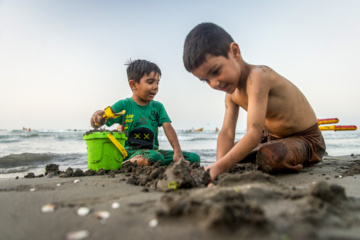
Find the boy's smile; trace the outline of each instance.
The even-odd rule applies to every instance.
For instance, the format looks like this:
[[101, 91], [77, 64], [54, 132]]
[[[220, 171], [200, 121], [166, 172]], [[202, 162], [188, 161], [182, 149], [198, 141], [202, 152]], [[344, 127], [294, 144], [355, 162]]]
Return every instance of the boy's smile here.
[[192, 74], [199, 78], [201, 81], [205, 81], [211, 87], [216, 90], [223, 91], [230, 94], [234, 92], [238, 84], [239, 79], [240, 75], [240, 68], [236, 61], [236, 59], [229, 54], [229, 58], [227, 58], [220, 56], [207, 55], [204, 63], [203, 63], [197, 68], [192, 71]]
[[145, 75], [141, 78], [139, 83], [134, 82], [133, 88], [133, 97], [134, 101], [140, 105], [145, 105], [149, 104], [149, 102], [153, 100], [158, 91], [159, 83], [159, 73], [155, 74], [155, 72], [151, 72], [149, 75]]

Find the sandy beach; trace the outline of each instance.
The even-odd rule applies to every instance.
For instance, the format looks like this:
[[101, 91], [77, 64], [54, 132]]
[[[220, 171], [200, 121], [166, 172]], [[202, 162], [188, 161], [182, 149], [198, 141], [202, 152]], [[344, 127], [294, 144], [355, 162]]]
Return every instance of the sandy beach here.
[[[254, 170], [252, 166], [241, 164], [228, 173], [221, 176], [214, 187], [204, 187], [200, 182], [190, 189], [182, 189], [180, 182], [178, 187], [173, 188], [167, 183], [169, 192], [164, 192], [159, 189], [160, 179], [157, 183], [158, 189], [154, 189], [154, 182], [147, 176], [148, 181], [143, 182], [137, 177], [147, 171], [133, 169], [129, 172], [79, 177], [48, 177], [9, 179], [0, 179], [0, 225], [1, 239], [216, 239], [360, 239], [360, 155], [325, 157], [322, 163], [305, 169], [297, 174], [284, 174], [271, 176]], [[76, 212], [84, 206], [90, 213], [81, 216]], [[55, 208], [42, 208], [49, 203]], [[81, 235], [71, 235], [74, 231]]]

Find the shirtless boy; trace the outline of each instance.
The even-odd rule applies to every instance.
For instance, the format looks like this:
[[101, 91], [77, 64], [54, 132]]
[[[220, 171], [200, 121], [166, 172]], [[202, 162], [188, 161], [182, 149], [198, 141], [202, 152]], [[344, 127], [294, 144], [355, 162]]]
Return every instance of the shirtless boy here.
[[[187, 36], [185, 40], [183, 58], [185, 68], [195, 76], [209, 85], [213, 89], [226, 92], [225, 101], [225, 113], [223, 125], [218, 136], [216, 162], [208, 167], [212, 180], [220, 174], [226, 172], [238, 162], [254, 159], [261, 170], [268, 173], [299, 172], [303, 167], [312, 165], [321, 161], [325, 151], [325, 144], [317, 123], [317, 118], [311, 106], [301, 91], [292, 83], [269, 67], [261, 65], [254, 65], [246, 63], [242, 58], [239, 46], [225, 30], [212, 23], [203, 23], [196, 26]], [[247, 130], [242, 139], [235, 143], [235, 131], [240, 107], [247, 111]]]

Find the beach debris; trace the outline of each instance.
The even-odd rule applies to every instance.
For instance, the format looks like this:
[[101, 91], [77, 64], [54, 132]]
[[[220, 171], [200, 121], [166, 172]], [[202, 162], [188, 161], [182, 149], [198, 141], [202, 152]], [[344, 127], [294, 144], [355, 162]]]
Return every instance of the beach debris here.
[[321, 181], [309, 187], [309, 194], [314, 197], [321, 199], [323, 201], [332, 203], [336, 202], [340, 202], [346, 200], [347, 198], [346, 196], [344, 187], [340, 186], [341, 185], [330, 184], [324, 181]]
[[105, 173], [106, 173], [104, 169], [100, 168], [100, 170], [99, 168], [97, 172], [96, 170], [96, 175], [105, 175]]
[[74, 174], [71, 176], [76, 177], [84, 176], [84, 173], [81, 169], [77, 168], [73, 173]]
[[359, 174], [360, 174], [360, 162], [355, 162], [354, 164], [350, 165], [350, 167], [345, 171], [347, 172], [341, 173], [343, 174], [339, 176], [340, 178], [349, 176], [353, 176]]
[[149, 226], [153, 228], [158, 226], [158, 219], [154, 218], [156, 219], [152, 219], [149, 223]]
[[179, 189], [199, 187], [202, 186], [207, 186], [211, 181], [209, 171], [205, 171], [204, 167], [202, 167], [197, 163], [190, 165], [184, 160], [181, 160], [176, 162], [166, 169], [161, 178], [156, 182], [155, 189], [157, 190], [166, 192], [171, 191], [175, 191]]
[[112, 203], [111, 207], [114, 209], [116, 209], [120, 207], [120, 203], [116, 202]]
[[50, 212], [54, 212], [56, 207], [54, 204], [47, 204], [45, 205], [41, 208], [42, 213], [43, 212], [46, 213]]
[[33, 188], [30, 188], [29, 191], [31, 192], [33, 192], [37, 189]]
[[72, 168], [69, 167], [66, 171], [61, 173], [59, 176], [59, 177], [63, 178], [68, 177], [72, 177], [74, 172]]
[[47, 175], [51, 173], [52, 173], [53, 176], [56, 176], [60, 174], [59, 165], [55, 164], [49, 164], [45, 166], [45, 175]]
[[88, 237], [89, 235], [89, 231], [85, 230], [81, 230], [77, 231], [70, 232], [66, 235], [66, 239], [69, 240], [80, 240]]
[[90, 210], [90, 209], [86, 207], [82, 207], [77, 210], [77, 214], [80, 216], [85, 216], [89, 214]]
[[91, 176], [96, 175], [96, 171], [95, 171], [92, 169], [88, 169], [88, 170], [84, 172], [84, 176]]
[[168, 188], [171, 189], [175, 190], [176, 192], [178, 185], [179, 184], [175, 181], [171, 182], [168, 183]]
[[110, 217], [110, 213], [107, 211], [99, 211], [95, 213], [95, 217], [99, 219], [104, 220], [108, 219]]
[[35, 178], [35, 174], [31, 172], [28, 172], [27, 175], [24, 176], [24, 178]]
[[74, 180], [74, 183], [79, 183], [80, 181], [81, 180], [78, 179]]

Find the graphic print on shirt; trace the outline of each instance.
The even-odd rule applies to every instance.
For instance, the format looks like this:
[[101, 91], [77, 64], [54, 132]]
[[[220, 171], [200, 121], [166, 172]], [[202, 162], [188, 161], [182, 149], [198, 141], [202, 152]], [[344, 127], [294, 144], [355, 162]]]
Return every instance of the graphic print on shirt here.
[[126, 131], [128, 128], [128, 124], [133, 122], [134, 118], [134, 114], [127, 114], [125, 118], [125, 121], [123, 121], [124, 130]]
[[151, 123], [152, 126], [157, 126], [158, 121], [159, 123], [160, 117], [159, 113], [154, 110], [153, 111], [152, 109], [151, 114], [149, 117], [152, 122]]
[[140, 123], [141, 125], [145, 125], [149, 122], [148, 121], [146, 117], [142, 117], [141, 119], [140, 117]]

